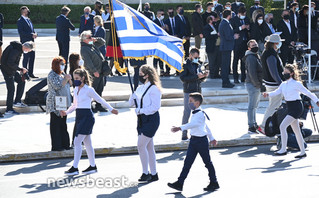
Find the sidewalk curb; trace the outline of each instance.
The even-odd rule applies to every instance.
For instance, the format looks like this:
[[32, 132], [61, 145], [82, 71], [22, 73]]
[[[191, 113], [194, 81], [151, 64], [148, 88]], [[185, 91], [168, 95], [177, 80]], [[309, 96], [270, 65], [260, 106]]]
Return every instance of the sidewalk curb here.
[[[69, 150], [65, 151], [60, 151], [62, 152], [53, 151], [33, 153], [13, 154], [0, 155], [0, 163], [17, 162], [35, 160], [59, 159], [64, 158], [73, 158], [73, 150]], [[255, 138], [239, 139], [227, 140], [223, 140], [219, 141], [216, 148], [220, 148], [242, 146], [253, 146], [271, 144], [276, 144], [276, 138], [262, 137], [257, 137]], [[128, 147], [123, 147], [95, 148], [95, 156], [103, 156], [131, 154], [137, 154], [137, 146], [126, 146]], [[187, 142], [180, 142], [182, 143], [155, 145], [156, 152], [167, 152], [176, 151], [187, 150], [188, 144]], [[319, 135], [317, 134], [305, 139], [308, 142], [319, 142]], [[82, 156], [87, 156], [85, 151]]]

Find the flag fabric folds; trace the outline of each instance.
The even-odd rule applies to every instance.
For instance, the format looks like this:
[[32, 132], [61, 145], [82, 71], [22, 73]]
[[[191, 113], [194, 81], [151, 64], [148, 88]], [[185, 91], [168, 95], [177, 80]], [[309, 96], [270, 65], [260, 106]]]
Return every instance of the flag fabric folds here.
[[116, 30], [123, 56], [125, 58], [141, 59], [146, 57], [153, 56], [159, 58], [171, 67], [175, 68], [177, 71], [181, 72], [184, 58], [183, 41], [182, 39], [172, 36], [141, 13], [121, 2], [116, 0], [112, 0], [113, 10]]

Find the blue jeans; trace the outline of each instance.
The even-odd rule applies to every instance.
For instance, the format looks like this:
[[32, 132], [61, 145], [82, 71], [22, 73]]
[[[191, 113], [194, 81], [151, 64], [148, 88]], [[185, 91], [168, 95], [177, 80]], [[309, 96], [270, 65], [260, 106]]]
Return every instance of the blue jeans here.
[[257, 126], [256, 119], [256, 110], [258, 106], [260, 99], [260, 95], [261, 93], [260, 88], [256, 88], [253, 84], [249, 83], [246, 83], [246, 88], [248, 92], [248, 113], [247, 111], [248, 117], [248, 126], [251, 127], [255, 127]]

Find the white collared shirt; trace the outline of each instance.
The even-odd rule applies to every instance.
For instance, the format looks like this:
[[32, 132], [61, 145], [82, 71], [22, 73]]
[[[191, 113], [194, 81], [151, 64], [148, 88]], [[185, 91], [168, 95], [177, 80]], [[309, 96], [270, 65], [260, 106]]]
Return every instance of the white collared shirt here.
[[84, 85], [80, 90], [78, 93], [78, 88], [80, 87], [76, 87], [74, 90], [74, 99], [73, 103], [66, 112], [68, 114], [72, 113], [75, 109], [91, 109], [91, 105], [92, 99], [93, 99], [99, 103], [105, 108], [109, 109], [109, 111], [113, 111], [113, 107], [97, 94], [93, 88], [87, 85]]
[[30, 27], [32, 30], [33, 28], [33, 26], [31, 21], [30, 18], [26, 17], [22, 15], [21, 15], [23, 19], [24, 17], [24, 19]]
[[312, 93], [306, 88], [302, 85], [302, 83], [291, 78], [290, 79], [281, 83], [279, 87], [275, 91], [271, 92], [269, 92], [269, 97], [273, 97], [278, 95], [282, 93], [286, 101], [290, 101], [301, 100], [301, 96], [300, 95], [301, 93], [307, 96], [313, 100], [313, 102], [317, 103], [318, 101], [318, 97], [313, 93]]
[[[142, 95], [143, 95], [146, 90], [151, 84], [152, 83], [148, 82], [145, 84], [141, 85], [137, 88], [135, 92], [134, 92], [137, 98], [136, 100], [138, 105], [138, 110], [139, 114], [151, 115], [155, 113], [160, 109], [161, 105], [161, 96], [162, 96], [161, 92], [156, 85], [152, 85], [148, 91], [146, 93], [143, 98], [143, 106], [144, 107], [140, 108]], [[130, 107], [131, 106], [135, 106], [134, 100], [132, 96], [132, 94], [129, 100]]]
[[100, 26], [95, 26], [95, 30], [94, 34], [95, 36]]
[[[208, 136], [209, 140], [213, 142], [214, 138], [209, 127], [208, 126], [206, 122], [206, 117], [202, 110], [192, 115], [189, 123], [185, 124], [180, 127], [182, 131], [184, 131], [190, 129], [190, 135], [193, 136], [199, 137]], [[201, 110], [201, 108], [200, 107], [195, 110]]]
[[291, 33], [291, 27], [290, 20], [288, 20], [288, 22], [284, 20], [284, 21], [288, 28], [290, 33]]

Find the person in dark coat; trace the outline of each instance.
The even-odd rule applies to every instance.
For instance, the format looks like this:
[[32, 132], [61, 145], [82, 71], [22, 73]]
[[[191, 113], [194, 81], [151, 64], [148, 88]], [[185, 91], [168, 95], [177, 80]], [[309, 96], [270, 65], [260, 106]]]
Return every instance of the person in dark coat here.
[[[26, 107], [21, 101], [22, 96], [24, 92], [25, 84], [24, 75], [29, 71], [23, 67], [19, 67], [19, 63], [22, 55], [22, 53], [28, 53], [33, 50], [35, 44], [31, 41], [26, 42], [23, 44], [17, 41], [12, 41], [9, 46], [6, 47], [1, 58], [1, 71], [4, 77], [7, 89], [6, 110], [5, 114], [19, 114], [13, 109], [13, 105], [19, 105], [16, 107]], [[15, 100], [13, 100], [15, 91], [14, 82], [18, 83], [17, 90]]]
[[299, 41], [304, 43], [307, 44], [308, 44], [308, 18], [309, 6], [305, 4], [299, 12], [298, 25], [298, 33]]
[[235, 0], [235, 2], [231, 3], [231, 9], [234, 13], [235, 11], [236, 16], [238, 13], [238, 9], [241, 7], [245, 7], [245, 3], [244, 3], [239, 0]]
[[168, 8], [167, 13], [167, 15], [170, 17], [165, 20], [164, 21], [165, 26], [166, 24], [166, 29], [165, 29], [169, 35], [176, 36], [176, 25], [174, 13], [174, 9], [172, 8]]
[[75, 30], [75, 27], [67, 17], [71, 10], [71, 9], [65, 6], [61, 8], [61, 15], [56, 18], [56, 30], [57, 28], [56, 35], [56, 39], [58, 43], [59, 49], [59, 56], [61, 56], [65, 59], [66, 63], [66, 65], [64, 70], [65, 74], [67, 70], [67, 62], [69, 54], [69, 50], [70, 34], [70, 30]]
[[264, 16], [262, 14], [258, 14], [254, 21], [256, 22], [251, 23], [251, 39], [253, 39], [257, 41], [259, 48], [259, 53], [261, 54], [264, 48], [264, 32], [263, 34], [264, 28]]
[[264, 20], [265, 18], [262, 28], [263, 38], [265, 38], [265, 37], [275, 33], [276, 31], [276, 27], [273, 23], [273, 14], [271, 13], [269, 13], [265, 15]]
[[[93, 34], [92, 32], [93, 37], [98, 37], [104, 39], [105, 37], [105, 30], [103, 26], [103, 20], [101, 16], [98, 15], [94, 17], [94, 21], [95, 27], [93, 30]], [[104, 45], [99, 48], [99, 49], [101, 53], [102, 53], [105, 58], [106, 56], [106, 45]]]
[[[160, 27], [165, 30], [166, 26], [163, 19], [164, 19], [164, 10], [160, 9], [157, 12], [156, 18], [154, 19], [154, 23], [158, 25]], [[159, 64], [160, 72], [160, 77], [163, 77], [165, 72], [164, 71], [164, 65], [163, 61], [158, 58], [154, 57], [153, 61], [153, 65], [156, 71], [158, 72], [157, 69]], [[168, 67], [167, 65], [166, 67]]]
[[299, 8], [299, 4], [296, 2], [291, 4], [290, 13], [290, 21], [292, 21], [295, 26], [296, 29], [298, 29], [298, 24], [299, 12], [298, 14]]
[[218, 0], [214, 0], [213, 3], [214, 4], [212, 8], [212, 11], [215, 11], [218, 15], [222, 15], [220, 14], [222, 13], [224, 9], [222, 4], [218, 3]]
[[176, 34], [179, 38], [187, 40], [183, 44], [185, 52], [185, 57], [188, 57], [189, 55], [190, 41], [191, 31], [191, 27], [188, 19], [185, 15], [184, 17], [184, 10], [181, 4], [176, 7], [177, 16], [175, 16], [176, 28]]
[[84, 14], [80, 17], [80, 21], [79, 36], [83, 31], [90, 30], [92, 33], [93, 31], [94, 22], [93, 19], [94, 15], [91, 14], [91, 8], [88, 6], [87, 5], [84, 9]]
[[214, 6], [213, 2], [207, 2], [206, 6], [206, 10], [204, 14], [202, 14], [203, 23], [204, 27], [207, 23], [207, 18], [212, 15], [213, 11], [212, 12], [212, 7]]
[[[32, 22], [29, 17], [30, 15], [30, 11], [28, 7], [24, 6], [23, 5], [20, 9], [21, 13], [21, 17], [18, 19], [17, 23], [18, 31], [20, 38], [20, 42], [23, 43], [30, 41], [34, 42], [34, 38], [35, 40], [37, 38], [37, 34], [34, 29]], [[28, 69], [29, 75], [32, 78], [37, 78], [33, 73], [35, 57], [35, 53], [36, 52], [32, 51], [29, 53], [25, 53], [23, 56], [23, 61], [22, 63], [24, 68]]]
[[250, 20], [246, 15], [246, 8], [244, 7], [240, 7], [237, 16], [236, 16], [230, 20], [230, 22], [233, 28], [234, 32], [235, 33], [239, 34], [239, 38], [235, 40], [234, 55], [232, 67], [234, 80], [234, 83], [239, 83], [238, 65], [239, 59], [241, 62], [240, 66], [241, 74], [241, 82], [244, 83], [246, 78], [245, 71], [245, 64], [243, 60], [241, 59], [245, 56], [245, 52], [247, 49], [247, 42], [249, 38], [250, 24]]
[[150, 4], [149, 3], [145, 3], [144, 6], [144, 11], [142, 13], [148, 18], [153, 21], [155, 19], [155, 15], [154, 12], [150, 11]]
[[201, 48], [201, 44], [203, 36], [203, 30], [204, 26], [203, 21], [201, 15], [201, 14], [203, 11], [202, 5], [198, 4], [195, 5], [195, 10], [192, 14], [192, 19], [193, 35], [195, 39], [195, 47], [199, 49]]
[[2, 31], [4, 24], [4, 18], [2, 13], [0, 13], [0, 41], [3, 41], [3, 29]]
[[262, 6], [260, 6], [260, 0], [255, 0], [255, 5], [251, 6], [250, 9], [250, 16], [252, 19], [253, 12], [256, 10], [261, 10], [264, 15], [264, 7]]

